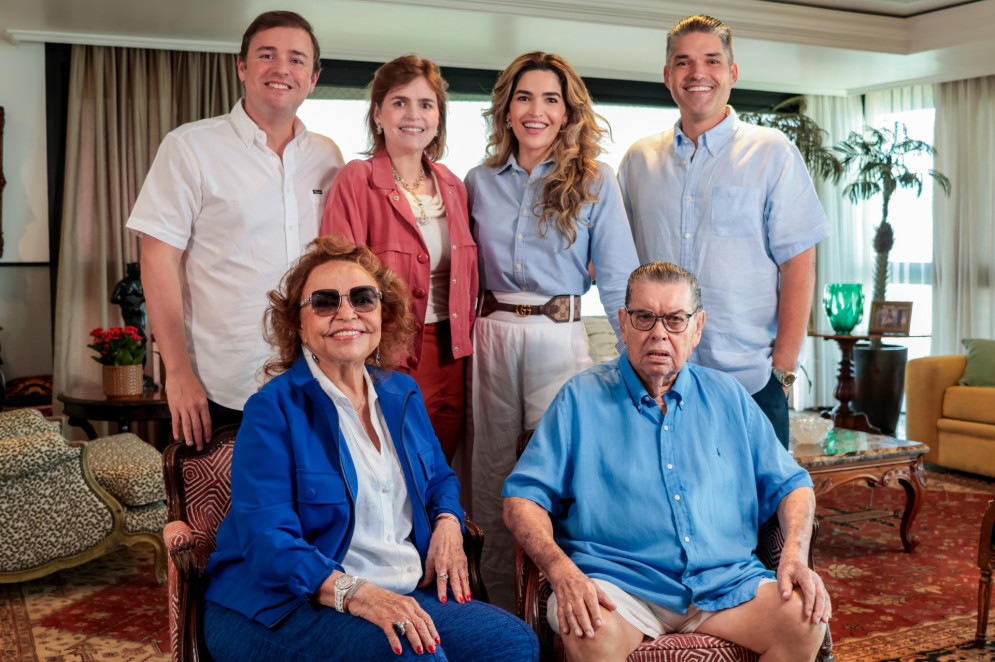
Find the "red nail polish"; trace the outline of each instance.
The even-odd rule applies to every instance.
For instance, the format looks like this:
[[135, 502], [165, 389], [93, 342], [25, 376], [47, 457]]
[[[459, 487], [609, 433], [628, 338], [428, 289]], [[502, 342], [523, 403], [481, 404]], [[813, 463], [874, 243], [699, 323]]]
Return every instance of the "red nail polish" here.
[[441, 599], [441, 601], [444, 605], [447, 601], [447, 599], [444, 595]]
[[401, 653], [402, 652], [400, 647], [393, 649], [395, 653], [396, 654], [400, 655]]
[[464, 600], [461, 596], [461, 598], [458, 598], [458, 602], [462, 604], [463, 602], [464, 604]]
[[436, 651], [435, 646], [429, 644], [428, 649], [429, 652], [434, 654]]
[[472, 599], [472, 593], [468, 592], [467, 593], [466, 598], [469, 602], [470, 599]]
[[441, 644], [441, 640], [439, 636], [436, 636], [435, 639], [436, 644]]
[[419, 645], [416, 649], [416, 653], [418, 654], [422, 654], [423, 653], [423, 649], [421, 645]]

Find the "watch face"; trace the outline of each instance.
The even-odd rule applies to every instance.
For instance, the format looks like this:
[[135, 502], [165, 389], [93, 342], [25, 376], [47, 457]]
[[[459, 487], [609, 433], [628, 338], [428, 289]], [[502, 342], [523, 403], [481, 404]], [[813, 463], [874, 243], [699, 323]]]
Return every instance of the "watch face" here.
[[355, 576], [344, 574], [337, 578], [335, 584], [337, 589], [344, 590], [350, 588], [355, 581]]

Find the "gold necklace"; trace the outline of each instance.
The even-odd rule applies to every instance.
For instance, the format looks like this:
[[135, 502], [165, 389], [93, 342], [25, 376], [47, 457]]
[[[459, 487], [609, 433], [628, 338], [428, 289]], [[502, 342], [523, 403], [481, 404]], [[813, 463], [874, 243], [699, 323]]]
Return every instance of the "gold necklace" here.
[[417, 222], [419, 226], [425, 226], [430, 222], [423, 204], [420, 198], [415, 192], [424, 182], [425, 174], [424, 168], [420, 169], [418, 177], [414, 184], [410, 185], [406, 183], [404, 179], [400, 177], [393, 165], [392, 170], [395, 181], [399, 183], [414, 199], [418, 207], [419, 211]]

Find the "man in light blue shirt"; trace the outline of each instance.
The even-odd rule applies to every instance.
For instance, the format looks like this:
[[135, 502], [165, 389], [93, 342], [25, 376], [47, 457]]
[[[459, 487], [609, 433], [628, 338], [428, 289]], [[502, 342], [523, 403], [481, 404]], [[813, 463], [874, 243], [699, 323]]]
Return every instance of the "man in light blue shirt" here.
[[[761, 660], [812, 660], [822, 642], [832, 606], [821, 579], [807, 565], [815, 499], [811, 479], [778, 443], [768, 420], [747, 392], [729, 375], [685, 362], [702, 335], [705, 318], [700, 291], [694, 276], [673, 264], [657, 262], [640, 267], [630, 276], [624, 307], [617, 312], [626, 349], [617, 360], [596, 366], [570, 379], [553, 401], [503, 489], [505, 521], [522, 547], [548, 577], [553, 589], [546, 618], [563, 639], [570, 660], [624, 660], [644, 638], [671, 632], [697, 632], [715, 635], [761, 653]], [[776, 513], [786, 542], [775, 577], [754, 555], [760, 525]]]
[[830, 234], [828, 223], [798, 149], [779, 131], [741, 123], [727, 102], [739, 72], [733, 58], [730, 29], [714, 18], [694, 15], [679, 22], [669, 33], [664, 80], [682, 114], [674, 127], [633, 144], [619, 168], [619, 181], [641, 263], [667, 259], [695, 273], [701, 283], [704, 301], [711, 312], [709, 326], [690, 361], [731, 374], [751, 393], [771, 420], [784, 447], [788, 443], [787, 395], [806, 334], [815, 280], [815, 245]]

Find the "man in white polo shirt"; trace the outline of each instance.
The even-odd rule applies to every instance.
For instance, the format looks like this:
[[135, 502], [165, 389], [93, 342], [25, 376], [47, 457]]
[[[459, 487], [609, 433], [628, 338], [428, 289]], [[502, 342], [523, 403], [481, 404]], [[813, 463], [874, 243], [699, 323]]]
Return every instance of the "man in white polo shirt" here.
[[236, 64], [246, 92], [229, 114], [184, 125], [165, 136], [126, 227], [143, 234], [141, 268], [149, 315], [165, 366], [173, 436], [201, 448], [214, 427], [241, 420], [242, 405], [259, 386], [255, 373], [271, 352], [263, 336], [263, 315], [267, 305], [266, 293], [277, 286], [283, 273], [317, 234], [329, 187], [343, 162], [339, 149], [329, 138], [308, 132], [295, 113], [317, 82], [320, 69], [319, 48], [309, 22], [293, 12], [273, 11], [258, 16], [245, 32]]

